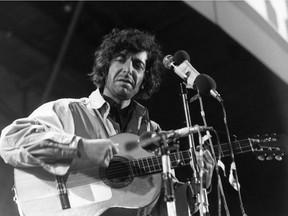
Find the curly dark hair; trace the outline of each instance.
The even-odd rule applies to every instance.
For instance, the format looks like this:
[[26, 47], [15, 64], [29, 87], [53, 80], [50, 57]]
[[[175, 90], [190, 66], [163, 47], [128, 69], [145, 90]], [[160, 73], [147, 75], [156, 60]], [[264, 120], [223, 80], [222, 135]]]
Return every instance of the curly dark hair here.
[[162, 53], [160, 45], [156, 41], [155, 36], [150, 33], [138, 30], [139, 29], [125, 29], [121, 30], [117, 29], [113, 29], [110, 33], [104, 36], [102, 43], [99, 47], [95, 52], [95, 57], [92, 74], [90, 72], [91, 79], [97, 88], [103, 89], [105, 85], [107, 76], [111, 61], [120, 54], [121, 51], [126, 50], [129, 52], [135, 53], [143, 51], [147, 51], [147, 57], [145, 75], [142, 87], [134, 98], [139, 99], [148, 99], [154, 93], [159, 89], [161, 81], [161, 76], [163, 71], [162, 58]]

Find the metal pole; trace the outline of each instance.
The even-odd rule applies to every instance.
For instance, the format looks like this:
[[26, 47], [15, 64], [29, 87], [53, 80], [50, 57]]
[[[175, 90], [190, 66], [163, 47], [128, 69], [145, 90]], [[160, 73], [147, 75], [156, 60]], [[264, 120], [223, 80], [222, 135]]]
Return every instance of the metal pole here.
[[70, 24], [63, 42], [59, 53], [53, 68], [51, 75], [49, 79], [45, 90], [42, 96], [41, 103], [43, 103], [47, 101], [47, 97], [48, 98], [52, 88], [55, 80], [58, 74], [63, 59], [67, 49], [74, 30], [76, 25], [84, 3], [82, 0], [80, 0], [77, 4]]

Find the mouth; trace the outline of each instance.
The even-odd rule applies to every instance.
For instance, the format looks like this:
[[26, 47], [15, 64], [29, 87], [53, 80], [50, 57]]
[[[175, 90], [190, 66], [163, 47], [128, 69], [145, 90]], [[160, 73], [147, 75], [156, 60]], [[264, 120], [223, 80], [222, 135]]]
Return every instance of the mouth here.
[[122, 82], [129, 84], [130, 84], [133, 88], [134, 84], [133, 80], [125, 78], [120, 78], [116, 80]]

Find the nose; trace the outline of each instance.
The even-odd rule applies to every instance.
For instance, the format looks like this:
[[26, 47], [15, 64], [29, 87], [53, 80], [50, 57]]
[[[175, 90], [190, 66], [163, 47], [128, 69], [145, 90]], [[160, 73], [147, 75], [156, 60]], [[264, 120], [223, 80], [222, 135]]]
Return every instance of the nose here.
[[123, 68], [125, 72], [132, 74], [132, 72], [134, 68], [133, 67], [133, 63], [130, 57], [129, 59], [127, 59], [125, 63]]

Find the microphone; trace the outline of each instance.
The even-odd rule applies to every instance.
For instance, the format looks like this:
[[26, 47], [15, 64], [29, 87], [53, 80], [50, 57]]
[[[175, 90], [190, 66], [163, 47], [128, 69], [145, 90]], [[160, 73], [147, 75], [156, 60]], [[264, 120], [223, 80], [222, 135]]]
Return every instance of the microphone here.
[[186, 82], [187, 88], [194, 88], [194, 82], [196, 78], [200, 73], [190, 64], [190, 58], [187, 52], [183, 50], [179, 50], [174, 54], [174, 58], [172, 55], [166, 55], [163, 60], [163, 64], [165, 68], [169, 69], [172, 67], [174, 68], [174, 72]]
[[176, 138], [176, 139], [188, 136], [190, 134], [201, 132], [209, 130], [213, 130], [213, 127], [205, 126], [201, 126], [195, 125], [197, 126], [190, 127], [186, 127], [179, 129], [175, 130], [174, 133], [171, 138]]
[[144, 132], [140, 137], [140, 141], [139, 143], [142, 148], [146, 149], [150, 149], [150, 145], [153, 144], [155, 148], [155, 146], [160, 146], [154, 143], [156, 143], [162, 141], [163, 137], [166, 138], [167, 142], [171, 142], [172, 140], [177, 139], [188, 136], [190, 134], [201, 132], [208, 130], [213, 130], [213, 127], [201, 126], [195, 125], [197, 126], [189, 127], [185, 127], [180, 129], [167, 131], [163, 131], [159, 133], [148, 132]]
[[166, 55], [163, 60], [163, 64], [165, 68], [169, 69], [172, 67], [174, 68], [174, 72], [184, 80], [187, 84], [187, 88], [198, 89], [201, 94], [205, 95], [210, 95], [216, 99], [220, 102], [224, 101], [223, 100], [220, 95], [216, 90], [216, 84], [214, 80], [209, 76], [205, 74], [201, 74], [189, 63], [190, 59], [189, 55], [186, 51], [182, 50], [178, 50], [174, 55], [174, 57], [171, 55]]
[[201, 74], [197, 76], [195, 80], [195, 85], [199, 92], [204, 95], [208, 96], [210, 95], [216, 99], [220, 102], [224, 101], [223, 100], [220, 95], [216, 90], [216, 85], [215, 81], [211, 77], [206, 74]]

